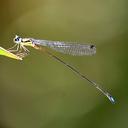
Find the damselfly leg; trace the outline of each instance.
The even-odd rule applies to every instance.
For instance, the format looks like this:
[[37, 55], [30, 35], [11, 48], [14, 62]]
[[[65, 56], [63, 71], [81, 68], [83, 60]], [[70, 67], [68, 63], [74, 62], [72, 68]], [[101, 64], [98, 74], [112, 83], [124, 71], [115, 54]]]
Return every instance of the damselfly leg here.
[[[6, 49], [10, 52], [18, 52], [19, 50], [19, 48], [20, 44], [15, 44], [14, 46], [8, 49]], [[16, 48], [16, 49], [15, 50], [15, 48]]]
[[19, 51], [15, 54], [18, 56], [22, 58], [27, 57], [25, 56], [29, 55], [29, 50], [24, 46], [20, 44], [19, 49]]
[[[14, 46], [8, 49], [8, 51], [13, 53], [14, 54], [22, 58], [26, 57], [29, 53], [29, 50], [24, 46], [20, 44], [15, 44]], [[16, 48], [16, 49], [15, 50], [15, 48]]]

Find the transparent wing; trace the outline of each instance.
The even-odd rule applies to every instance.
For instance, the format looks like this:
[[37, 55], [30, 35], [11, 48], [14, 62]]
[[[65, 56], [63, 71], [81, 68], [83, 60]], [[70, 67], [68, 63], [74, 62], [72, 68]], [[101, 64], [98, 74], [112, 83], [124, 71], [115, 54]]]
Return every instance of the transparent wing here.
[[69, 42], [52, 41], [45, 40], [41, 40], [31, 39], [34, 44], [45, 46], [50, 48], [56, 51], [66, 54], [74, 55], [75, 57], [75, 55], [78, 56], [88, 55], [92, 55], [96, 53], [96, 47], [94, 45], [90, 44], [81, 44]]

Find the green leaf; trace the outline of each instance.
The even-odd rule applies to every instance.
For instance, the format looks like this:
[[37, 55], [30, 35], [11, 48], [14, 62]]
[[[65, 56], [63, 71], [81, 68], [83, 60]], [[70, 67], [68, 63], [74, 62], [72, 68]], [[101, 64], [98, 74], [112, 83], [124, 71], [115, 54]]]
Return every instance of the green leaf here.
[[18, 56], [12, 53], [5, 49], [1, 47], [0, 48], [0, 55], [1, 55], [11, 58], [19, 60], [21, 60], [23, 59]]

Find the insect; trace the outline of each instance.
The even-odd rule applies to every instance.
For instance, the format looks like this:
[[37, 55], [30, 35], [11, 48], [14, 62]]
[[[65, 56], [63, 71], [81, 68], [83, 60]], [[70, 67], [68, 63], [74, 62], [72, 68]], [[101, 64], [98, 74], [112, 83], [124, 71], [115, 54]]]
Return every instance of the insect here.
[[[88, 81], [93, 86], [108, 98], [111, 102], [111, 103], [115, 103], [115, 101], [113, 97], [98, 84], [91, 80], [76, 69], [76, 68], [65, 62], [63, 60], [49, 52], [49, 50], [45, 50], [43, 49], [48, 48], [50, 48], [56, 51], [61, 53], [66, 54], [77, 56], [90, 55], [94, 55], [96, 52], [96, 47], [92, 44], [82, 44], [78, 43], [66, 42], [56, 41], [42, 40], [31, 38], [22, 38], [16, 35], [14, 39], [13, 38], [15, 45], [11, 48], [8, 50], [11, 52], [15, 52], [16, 55], [22, 58], [28, 55], [30, 51], [25, 47], [27, 46], [32, 47], [36, 49], [40, 50], [44, 50], [45, 54], [46, 53], [51, 57], [58, 61], [59, 62], [63, 64], [72, 71], [76, 74], [81, 78]], [[42, 45], [42, 49], [41, 47]]]

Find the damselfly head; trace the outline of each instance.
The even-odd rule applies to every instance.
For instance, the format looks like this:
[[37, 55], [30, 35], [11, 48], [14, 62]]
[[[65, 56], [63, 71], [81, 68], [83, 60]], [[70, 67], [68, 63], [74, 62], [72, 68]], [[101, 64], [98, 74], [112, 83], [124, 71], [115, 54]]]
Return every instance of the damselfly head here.
[[22, 42], [22, 38], [16, 35], [14, 39], [13, 38], [14, 43], [20, 44]]

